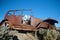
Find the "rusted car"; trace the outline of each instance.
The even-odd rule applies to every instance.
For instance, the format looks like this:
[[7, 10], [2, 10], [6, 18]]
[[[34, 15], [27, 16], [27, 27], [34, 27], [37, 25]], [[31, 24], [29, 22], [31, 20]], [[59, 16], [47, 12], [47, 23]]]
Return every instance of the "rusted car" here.
[[[55, 23], [57, 23], [57, 21], [52, 19], [47, 20], [49, 19], [43, 20], [42, 20], [38, 18], [33, 17], [31, 14], [32, 14], [32, 10], [31, 9], [27, 10], [29, 9], [24, 9], [20, 10], [11, 10], [7, 11], [6, 15], [5, 16], [4, 20], [2, 20], [2, 22], [0, 24], [1, 26], [4, 22], [6, 27], [7, 24], [11, 29], [22, 30], [35, 31], [39, 28], [48, 28], [55, 29], [54, 24]], [[24, 11], [30, 11], [30, 15], [28, 12], [29, 15], [24, 15]], [[19, 15], [16, 14], [17, 12], [18, 14]], [[25, 14], [26, 14], [26, 13], [25, 12]]]

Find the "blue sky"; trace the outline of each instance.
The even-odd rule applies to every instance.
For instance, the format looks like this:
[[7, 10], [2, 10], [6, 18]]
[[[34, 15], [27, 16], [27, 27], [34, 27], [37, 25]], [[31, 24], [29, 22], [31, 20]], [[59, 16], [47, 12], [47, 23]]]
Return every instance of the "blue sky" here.
[[60, 0], [0, 0], [0, 23], [2, 19], [3, 20], [5, 15], [8, 10], [21, 9], [27, 9], [25, 8], [30, 9], [32, 9], [32, 13], [34, 14], [32, 14], [33, 16], [44, 20], [45, 19], [50, 18], [48, 17], [55, 19], [56, 21], [57, 19], [59, 23], [55, 25], [59, 27], [60, 27]]

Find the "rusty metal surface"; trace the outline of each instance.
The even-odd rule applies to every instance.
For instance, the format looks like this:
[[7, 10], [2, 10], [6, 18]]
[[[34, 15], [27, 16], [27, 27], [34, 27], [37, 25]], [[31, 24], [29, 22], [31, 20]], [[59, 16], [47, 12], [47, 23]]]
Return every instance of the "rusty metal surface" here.
[[31, 17], [31, 25], [33, 25], [35, 27], [38, 23], [42, 22], [42, 20], [38, 18]]
[[46, 22], [41, 22], [39, 26], [41, 28], [52, 29], [56, 29], [56, 26], [50, 24]]

